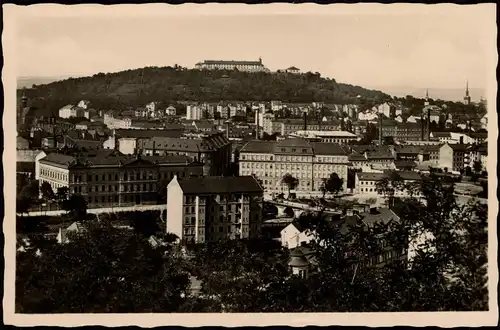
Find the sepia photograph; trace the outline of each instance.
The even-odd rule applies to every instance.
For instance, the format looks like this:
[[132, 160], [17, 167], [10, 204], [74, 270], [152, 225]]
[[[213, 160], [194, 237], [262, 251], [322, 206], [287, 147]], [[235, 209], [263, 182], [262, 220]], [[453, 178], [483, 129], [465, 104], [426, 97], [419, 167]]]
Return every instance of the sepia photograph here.
[[[152, 5], [62, 5], [4, 6], [3, 48], [5, 60], [2, 76], [5, 99], [4, 118], [5, 284], [4, 305], [5, 323], [20, 325], [334, 325], [493, 325], [498, 323], [497, 288], [498, 277], [496, 228], [497, 202], [496, 25], [494, 4], [463, 5], [292, 5], [156, 4]], [[432, 312], [418, 317], [413, 312]]]

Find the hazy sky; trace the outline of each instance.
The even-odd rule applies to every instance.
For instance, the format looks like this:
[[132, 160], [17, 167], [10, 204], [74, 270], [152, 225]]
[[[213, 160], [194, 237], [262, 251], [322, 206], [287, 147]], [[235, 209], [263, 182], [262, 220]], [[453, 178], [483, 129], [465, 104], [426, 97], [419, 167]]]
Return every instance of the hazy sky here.
[[348, 15], [319, 16], [306, 13], [302, 15], [255, 15], [215, 16], [211, 15], [151, 16], [139, 15], [135, 18], [119, 18], [102, 16], [84, 17], [31, 17], [18, 20], [17, 48], [18, 76], [44, 76], [89, 75], [99, 72], [110, 72], [149, 66], [165, 66], [177, 64], [191, 68], [196, 62], [207, 59], [233, 60], [256, 60], [261, 57], [265, 65], [273, 71], [295, 65], [303, 71], [317, 71], [338, 81], [369, 87], [392, 86], [407, 86], [437, 88], [463, 88], [467, 78], [470, 86], [485, 88], [485, 76], [491, 68], [485, 59], [492, 42], [490, 26], [480, 17], [485, 10], [477, 11], [470, 7], [444, 13], [435, 13], [429, 5], [426, 14], [398, 14]]

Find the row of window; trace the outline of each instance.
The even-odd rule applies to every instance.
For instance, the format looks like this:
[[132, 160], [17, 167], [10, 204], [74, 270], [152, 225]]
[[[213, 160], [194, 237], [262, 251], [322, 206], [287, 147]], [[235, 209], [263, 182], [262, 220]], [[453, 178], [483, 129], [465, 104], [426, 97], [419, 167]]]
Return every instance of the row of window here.
[[156, 190], [156, 184], [148, 183], [141, 184], [128, 184], [122, 185], [122, 190], [119, 189], [119, 185], [112, 185], [78, 186], [72, 187], [71, 192], [74, 193], [85, 193], [88, 187], [88, 193], [97, 192], [148, 192]]
[[46, 167], [41, 167], [40, 172], [41, 176], [62, 181], [66, 181], [67, 183], [68, 178], [68, 174], [63, 172], [51, 169], [45, 168]]

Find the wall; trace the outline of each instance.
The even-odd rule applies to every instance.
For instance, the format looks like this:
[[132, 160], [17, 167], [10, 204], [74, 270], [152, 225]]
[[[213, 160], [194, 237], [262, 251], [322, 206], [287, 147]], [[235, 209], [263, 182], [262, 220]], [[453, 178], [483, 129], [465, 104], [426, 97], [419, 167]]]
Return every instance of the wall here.
[[183, 237], [183, 207], [184, 195], [176, 178], [174, 178], [169, 184], [167, 188], [167, 201], [168, 199], [167, 208], [167, 222], [166, 231], [177, 235], [181, 240]]

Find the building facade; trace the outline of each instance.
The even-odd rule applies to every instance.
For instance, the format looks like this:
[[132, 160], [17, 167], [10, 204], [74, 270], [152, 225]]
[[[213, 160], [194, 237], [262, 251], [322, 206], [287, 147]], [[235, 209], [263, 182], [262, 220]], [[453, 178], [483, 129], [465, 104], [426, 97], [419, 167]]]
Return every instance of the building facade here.
[[202, 175], [202, 164], [194, 162], [188, 157], [182, 156], [152, 157], [134, 157], [121, 155], [115, 152], [99, 153], [93, 155], [89, 154], [77, 157], [54, 153], [49, 154], [42, 158], [37, 160], [36, 173], [40, 186], [47, 181], [55, 193], [58, 188], [67, 187], [69, 194], [80, 194], [87, 202], [89, 208], [118, 206], [156, 203], [158, 199], [158, 193], [159, 185], [165, 184], [175, 176], [184, 177]]
[[146, 139], [141, 139], [137, 140], [136, 148], [145, 155], [156, 155], [160, 156], [167, 155], [184, 155], [192, 158], [204, 164], [204, 175], [209, 176], [222, 175], [227, 174], [230, 168], [232, 149], [230, 140], [222, 133], [219, 133], [191, 139], [183, 138], [157, 137]]
[[258, 61], [229, 61], [207, 60], [203, 61], [196, 64], [194, 68], [201, 70], [232, 70], [237, 69], [238, 71], [251, 72], [269, 72], [269, 70], [263, 65], [261, 57]]
[[282, 183], [282, 179], [285, 174], [289, 174], [298, 179], [299, 183], [295, 190], [299, 192], [319, 192], [324, 179], [329, 177], [331, 173], [336, 172], [344, 181], [344, 189], [346, 189], [347, 179], [347, 169], [349, 165], [347, 153], [340, 145], [332, 143], [311, 142], [298, 138], [279, 141], [250, 141], [241, 148], [239, 162], [239, 175], [253, 175], [261, 181], [265, 190], [269, 192], [280, 192], [287, 191], [287, 187]]
[[235, 239], [254, 237], [260, 233], [262, 214], [263, 190], [255, 178], [248, 176], [243, 177], [211, 177], [180, 179], [176, 177], [169, 183], [167, 191], [167, 232], [174, 233], [185, 243], [202, 243], [226, 238]]

